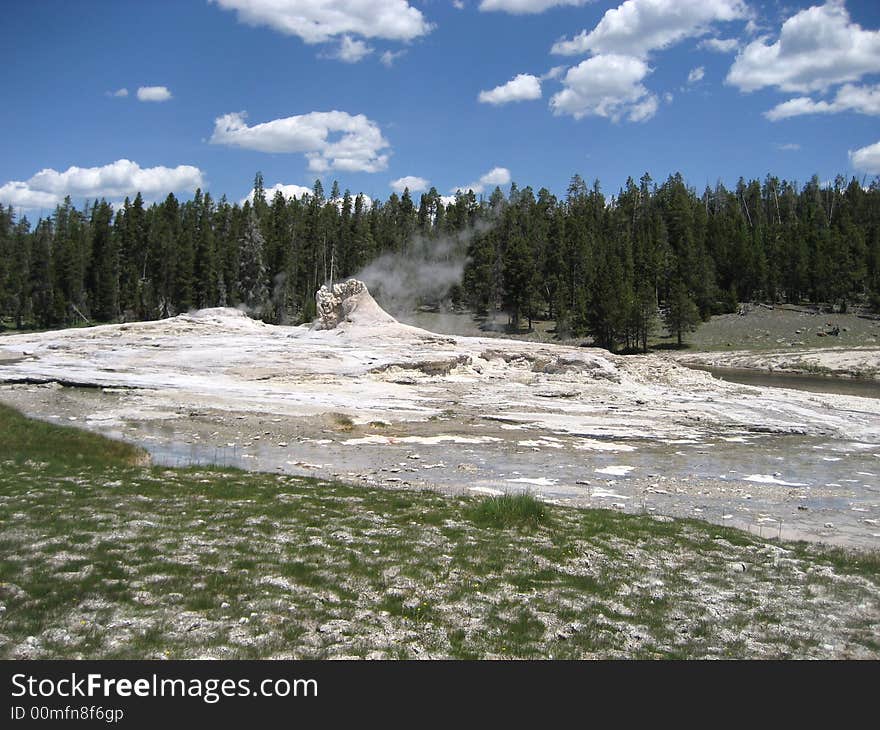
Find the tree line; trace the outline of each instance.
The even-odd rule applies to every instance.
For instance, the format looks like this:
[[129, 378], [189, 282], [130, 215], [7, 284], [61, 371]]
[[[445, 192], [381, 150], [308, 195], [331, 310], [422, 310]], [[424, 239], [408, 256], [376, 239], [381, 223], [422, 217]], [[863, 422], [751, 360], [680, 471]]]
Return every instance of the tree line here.
[[631, 177], [615, 197], [605, 197], [597, 181], [590, 189], [579, 175], [574, 176], [562, 201], [546, 190], [512, 189], [507, 199], [497, 189], [485, 204], [497, 224], [472, 239], [462, 285], [468, 303], [479, 312], [506, 311], [514, 328], [523, 317], [555, 319], [557, 334], [591, 335], [595, 343], [608, 349], [645, 350], [659, 315], [681, 345], [683, 334], [713, 314], [732, 312], [743, 301], [828, 303], [844, 311], [855, 302], [880, 309], [880, 179], [867, 186], [840, 178], [823, 187], [815, 176], [804, 187], [768, 175], [763, 182], [740, 180], [732, 191], [720, 183], [698, 195], [677, 173], [658, 186], [646, 173], [637, 184]]
[[433, 188], [414, 201], [408, 190], [380, 201], [341, 191], [335, 182], [328, 196], [318, 180], [309, 194], [290, 199], [278, 192], [268, 201], [260, 174], [256, 175], [253, 199], [240, 204], [199, 191], [184, 203], [170, 193], [162, 202], [146, 205], [140, 194], [115, 209], [104, 199], [76, 208], [68, 198], [35, 224], [0, 205], [0, 320], [14, 327], [56, 327], [82, 323], [159, 319], [197, 308], [243, 305], [252, 315], [276, 323], [310, 321], [315, 315], [314, 291], [324, 282], [353, 275], [380, 255], [414, 256], [414, 240], [423, 247], [443, 238], [444, 256], [467, 260], [461, 283], [448, 292], [448, 298], [485, 316], [503, 310], [515, 329], [534, 319], [553, 319], [560, 336], [588, 336], [606, 349], [645, 349], [659, 316], [677, 340], [711, 314], [732, 311], [742, 301], [833, 303], [843, 311], [857, 301], [880, 308], [880, 180], [866, 187], [853, 178], [822, 185], [815, 177], [803, 186], [767, 175], [764, 181], [739, 181], [732, 191], [720, 183], [698, 195], [677, 173], [658, 186], [647, 174], [610, 196], [574, 175], [564, 198], [512, 184], [507, 196], [497, 187], [487, 198], [461, 191], [449, 202]]

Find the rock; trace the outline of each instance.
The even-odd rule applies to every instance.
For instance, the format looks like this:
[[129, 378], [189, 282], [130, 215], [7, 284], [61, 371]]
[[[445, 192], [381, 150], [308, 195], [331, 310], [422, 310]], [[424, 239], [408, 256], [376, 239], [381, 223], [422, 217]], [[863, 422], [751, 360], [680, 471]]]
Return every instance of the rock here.
[[329, 288], [325, 285], [320, 288], [316, 294], [316, 304], [318, 316], [313, 325], [313, 330], [333, 330], [343, 323], [352, 321], [356, 311], [358, 319], [370, 324], [396, 323], [395, 319], [382, 310], [369, 293], [366, 284], [356, 279], [350, 279], [340, 284], [334, 284]]
[[230, 604], [227, 602], [225, 601], [220, 604], [220, 608], [222, 609], [226, 609], [230, 608]]
[[834, 524], [830, 522], [826, 522], [824, 525], [825, 528], [833, 528], [834, 526]]
[[729, 565], [729, 569], [733, 572], [738, 572], [745, 573], [747, 570], [747, 565], [743, 562], [735, 562]]

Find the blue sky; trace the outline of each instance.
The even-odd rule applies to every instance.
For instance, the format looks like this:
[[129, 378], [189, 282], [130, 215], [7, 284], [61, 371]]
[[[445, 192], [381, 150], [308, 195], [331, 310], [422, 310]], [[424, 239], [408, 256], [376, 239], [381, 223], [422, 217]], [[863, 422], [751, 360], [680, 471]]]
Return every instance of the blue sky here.
[[432, 184], [444, 195], [465, 186], [488, 192], [511, 181], [563, 195], [574, 172], [613, 194], [627, 179], [648, 172], [659, 181], [679, 170], [693, 187], [771, 174], [799, 181], [880, 175], [880, 2], [831, 0], [825, 3], [730, 0], [453, 0], [154, 0], [150, 2], [29, 0], [4, 2], [0, 39], [5, 101], [0, 108], [0, 201], [36, 216], [70, 193], [76, 204], [97, 196], [116, 202], [140, 189], [149, 201], [173, 191], [186, 199], [196, 186], [238, 201], [248, 194], [255, 171], [262, 171], [267, 189], [281, 183], [293, 195], [317, 179], [382, 199], [407, 182], [415, 191]]

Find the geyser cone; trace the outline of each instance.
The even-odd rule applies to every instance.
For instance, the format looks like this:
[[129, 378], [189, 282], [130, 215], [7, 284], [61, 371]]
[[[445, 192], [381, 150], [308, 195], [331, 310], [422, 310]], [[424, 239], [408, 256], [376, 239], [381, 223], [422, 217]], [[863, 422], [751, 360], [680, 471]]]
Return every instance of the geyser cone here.
[[399, 324], [396, 319], [383, 310], [375, 301], [362, 281], [350, 279], [345, 282], [328, 287], [324, 285], [316, 293], [316, 301], [318, 316], [313, 325], [314, 330], [328, 330], [350, 325], [369, 327], [380, 325]]

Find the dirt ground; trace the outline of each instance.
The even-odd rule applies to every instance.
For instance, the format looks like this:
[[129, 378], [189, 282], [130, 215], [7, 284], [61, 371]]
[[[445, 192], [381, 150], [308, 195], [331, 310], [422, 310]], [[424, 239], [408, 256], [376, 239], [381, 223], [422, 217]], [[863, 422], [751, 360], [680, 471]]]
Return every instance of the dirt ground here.
[[831, 313], [816, 306], [741, 304], [739, 313], [714, 316], [686, 338], [690, 349], [703, 351], [732, 349], [743, 350], [759, 349], [770, 350], [790, 347], [810, 349], [880, 347], [880, 316], [864, 313]]

